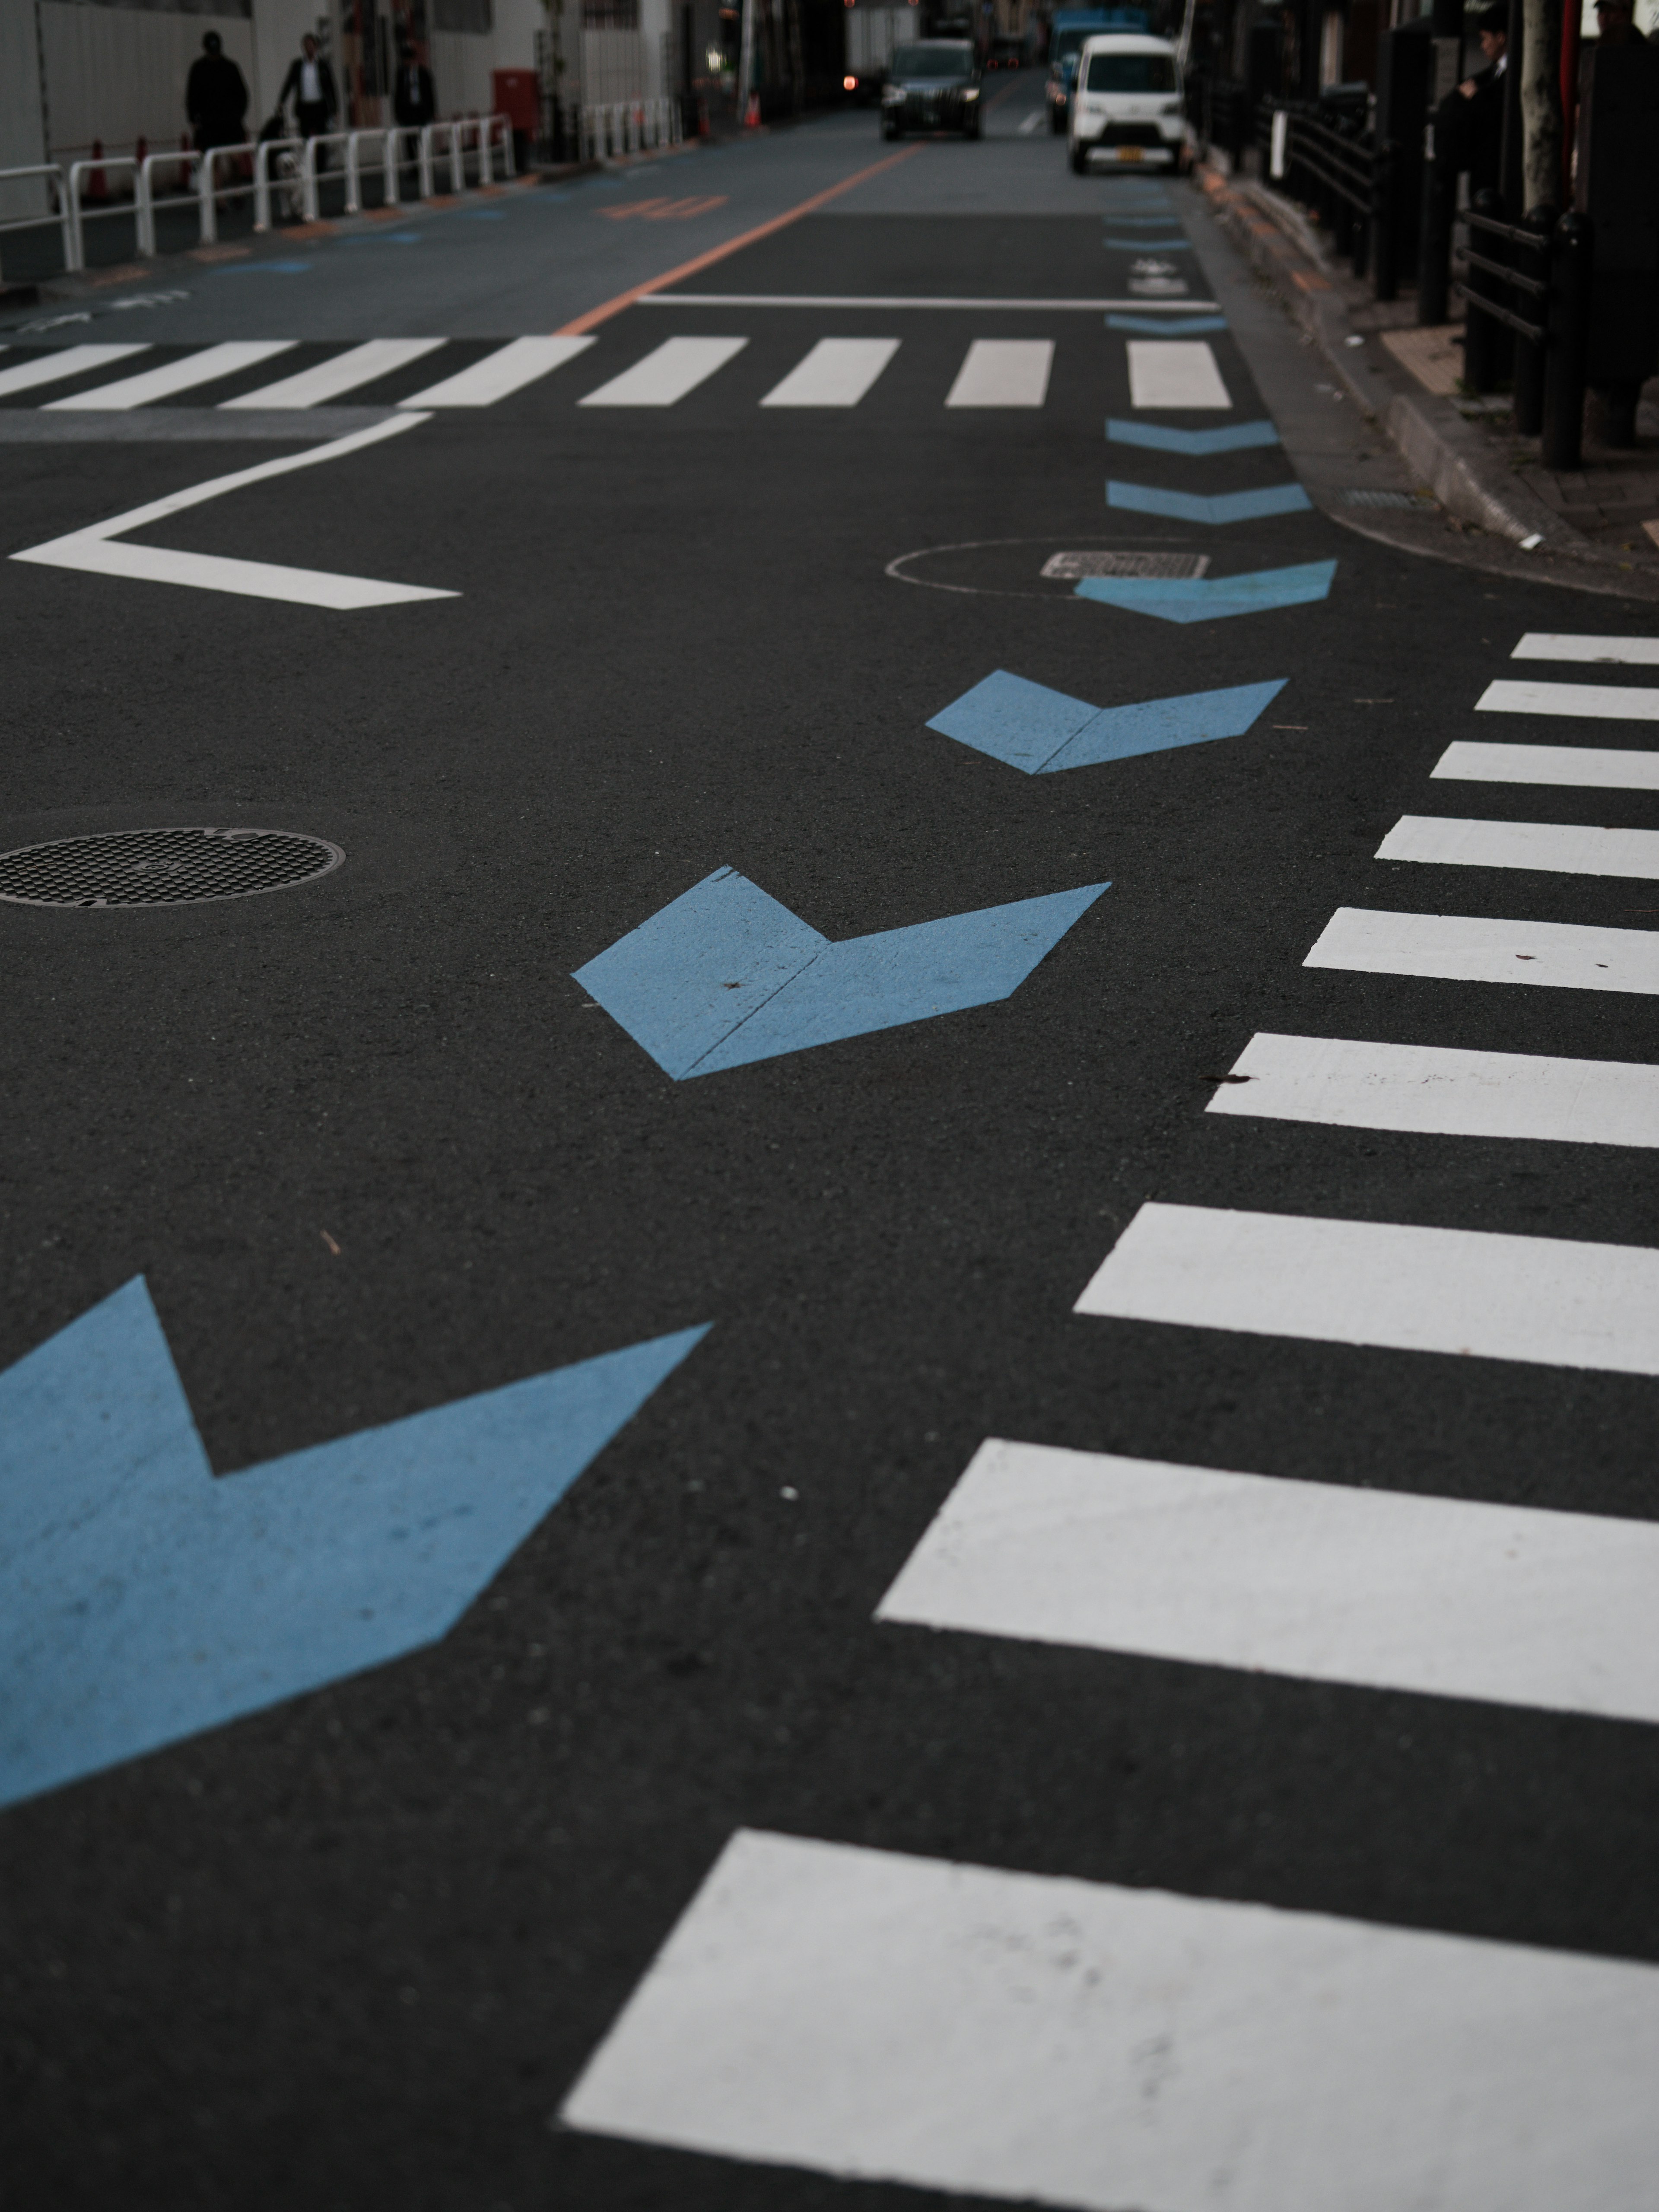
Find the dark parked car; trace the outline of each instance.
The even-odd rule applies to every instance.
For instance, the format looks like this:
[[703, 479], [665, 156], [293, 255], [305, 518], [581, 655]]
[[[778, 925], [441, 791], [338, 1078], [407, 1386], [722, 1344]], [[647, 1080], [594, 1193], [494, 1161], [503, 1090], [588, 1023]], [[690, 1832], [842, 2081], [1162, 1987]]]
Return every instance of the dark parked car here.
[[960, 130], [968, 138], [980, 137], [981, 73], [971, 40], [932, 40], [895, 48], [882, 100], [883, 133], [888, 138], [896, 137], [907, 130]]

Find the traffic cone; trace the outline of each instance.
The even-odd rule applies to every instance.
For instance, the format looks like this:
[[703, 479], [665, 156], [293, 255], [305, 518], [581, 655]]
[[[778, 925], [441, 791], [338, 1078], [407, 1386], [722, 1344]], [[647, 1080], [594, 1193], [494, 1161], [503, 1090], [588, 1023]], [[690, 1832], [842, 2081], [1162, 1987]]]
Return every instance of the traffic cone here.
[[744, 118], [744, 129], [759, 128], [761, 122], [760, 105], [757, 92], [751, 91], [749, 96]]

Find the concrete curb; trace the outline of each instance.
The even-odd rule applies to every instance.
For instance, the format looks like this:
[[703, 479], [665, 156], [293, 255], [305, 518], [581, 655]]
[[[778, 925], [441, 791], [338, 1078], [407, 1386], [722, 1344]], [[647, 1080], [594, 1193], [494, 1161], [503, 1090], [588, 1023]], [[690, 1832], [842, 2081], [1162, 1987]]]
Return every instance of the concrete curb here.
[[1205, 169], [1197, 177], [1218, 226], [1258, 273], [1267, 278], [1307, 335], [1320, 347], [1334, 374], [1352, 398], [1386, 433], [1413, 475], [1449, 514], [1516, 545], [1538, 550], [1616, 572], [1620, 568], [1522, 484], [1497, 472], [1484, 438], [1449, 402], [1425, 392], [1407, 388], [1376, 362], [1376, 340], [1352, 331], [1341, 299], [1331, 283], [1318, 242], [1297, 213], [1248, 180], [1227, 180]]

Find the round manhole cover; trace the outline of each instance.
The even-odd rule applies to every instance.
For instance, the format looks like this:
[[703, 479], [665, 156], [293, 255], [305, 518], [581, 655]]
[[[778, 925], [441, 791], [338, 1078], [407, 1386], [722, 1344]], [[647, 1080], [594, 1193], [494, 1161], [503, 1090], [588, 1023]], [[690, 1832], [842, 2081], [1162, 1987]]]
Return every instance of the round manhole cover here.
[[244, 829], [176, 828], [91, 835], [39, 843], [0, 854], [0, 902], [55, 908], [125, 908], [153, 907], [246, 897], [312, 882], [336, 869], [345, 857], [342, 849], [327, 840], [301, 833]]

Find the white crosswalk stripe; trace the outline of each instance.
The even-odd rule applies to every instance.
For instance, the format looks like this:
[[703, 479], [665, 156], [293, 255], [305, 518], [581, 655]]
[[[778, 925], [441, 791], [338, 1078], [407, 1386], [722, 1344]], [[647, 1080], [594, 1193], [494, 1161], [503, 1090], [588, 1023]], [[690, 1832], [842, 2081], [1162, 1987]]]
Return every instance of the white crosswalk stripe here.
[[1659, 2100], [1642, 2092], [1659, 2069], [1659, 1971], [1653, 1966], [1227, 1901], [1018, 1873], [741, 1829], [732, 1838], [567, 2101], [562, 2117], [573, 2128], [830, 2174], [1102, 2212], [1243, 2212], [1558, 2211], [1632, 2205], [1659, 2154]]
[[294, 349], [296, 340], [226, 342], [90, 390], [48, 403], [52, 410], [124, 410], [140, 407], [210, 382], [222, 380]]
[[1378, 847], [1376, 858], [1437, 865], [1502, 868], [1649, 879], [1659, 878], [1659, 831], [1566, 824], [1522, 823], [1407, 816], [1402, 817]]
[[1449, 744], [1431, 773], [1433, 778], [1500, 782], [1522, 782], [1605, 788], [1659, 789], [1659, 750], [1579, 746], [1497, 744], [1458, 740]]
[[1132, 406], [1137, 409], [1200, 410], [1231, 410], [1232, 403], [1210, 344], [1205, 340], [1129, 340], [1127, 347]]
[[719, 371], [749, 343], [746, 337], [670, 337], [638, 362], [577, 403], [583, 407], [664, 408], [674, 405]]
[[590, 336], [523, 337], [508, 342], [478, 362], [398, 403], [408, 409], [477, 408], [489, 406], [526, 387], [579, 356], [595, 342]]
[[882, 1620], [1334, 1682], [1659, 1723], [1659, 1643], [1651, 1628], [1659, 1598], [1659, 1523], [1240, 1474], [992, 1439], [982, 1444], [877, 1610]]
[[220, 404], [223, 410], [310, 409], [408, 366], [445, 344], [444, 339], [369, 340], [315, 366]]
[[1492, 682], [1477, 703], [1478, 711], [1583, 718], [1628, 720], [1659, 720], [1659, 687], [1619, 686], [1500, 679]]
[[1094, 1316], [1633, 1374], [1659, 1375], [1659, 1250], [1554, 1238], [1150, 1202], [1142, 1206], [1077, 1302], [1075, 1311]]
[[952, 409], [1040, 408], [1045, 404], [1054, 350], [1052, 340], [973, 340], [945, 398], [945, 407]]
[[798, 365], [761, 400], [761, 406], [770, 408], [843, 408], [856, 405], [867, 393], [899, 349], [899, 340], [826, 338], [819, 341]]
[[1463, 981], [1659, 994], [1659, 932], [1457, 915], [1432, 915], [1345, 908], [1337, 910], [1304, 962], [1309, 967]]
[[147, 343], [88, 343], [74, 346], [0, 369], [0, 398], [97, 370], [149, 349]]
[[1659, 637], [1601, 636], [1576, 634], [1527, 633], [1514, 649], [1511, 659], [1578, 662], [1606, 662], [1634, 665], [1659, 665]]
[[1659, 1066], [1559, 1058], [1464, 1048], [1257, 1033], [1234, 1062], [1230, 1076], [1208, 1103], [1209, 1112], [1389, 1131], [1659, 1147]]

